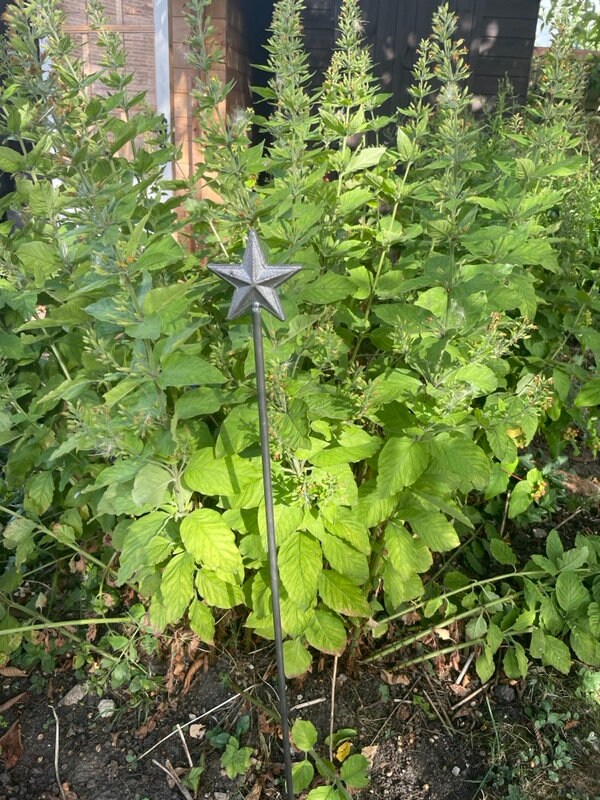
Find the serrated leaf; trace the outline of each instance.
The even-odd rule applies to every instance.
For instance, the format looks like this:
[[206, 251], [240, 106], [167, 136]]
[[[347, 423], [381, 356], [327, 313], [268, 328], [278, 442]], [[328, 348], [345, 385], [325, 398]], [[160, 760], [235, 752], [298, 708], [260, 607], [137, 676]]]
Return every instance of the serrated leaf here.
[[594, 601], [589, 604], [588, 609], [588, 619], [591, 632], [596, 638], [600, 639], [600, 603]]
[[548, 634], [544, 634], [544, 651], [542, 657], [542, 663], [546, 666], [551, 666], [557, 669], [564, 674], [568, 674], [571, 666], [571, 660], [569, 648], [566, 644], [557, 638]]
[[495, 665], [493, 655], [491, 648], [485, 645], [476, 661], [476, 670], [481, 683], [484, 684], [492, 677], [495, 671]]
[[215, 458], [212, 448], [202, 448], [195, 453], [183, 475], [186, 485], [191, 489], [206, 495], [214, 496], [219, 495], [230, 496], [239, 494], [244, 488], [257, 482], [262, 482], [262, 471], [260, 459], [248, 459], [237, 456], [232, 456], [219, 459]]
[[314, 777], [314, 768], [311, 762], [307, 760], [301, 761], [292, 765], [292, 776], [293, 790], [294, 794], [299, 794], [309, 787]]
[[188, 612], [190, 627], [199, 637], [204, 642], [210, 644], [214, 643], [215, 622], [211, 610], [203, 603], [194, 598]]
[[590, 600], [590, 596], [581, 579], [576, 573], [568, 571], [569, 572], [561, 572], [557, 578], [555, 589], [556, 598], [560, 607], [567, 613], [572, 613], [577, 611], [583, 606], [588, 604]]
[[303, 720], [297, 719], [293, 724], [291, 731], [291, 737], [294, 744], [298, 749], [304, 752], [308, 752], [314, 748], [318, 739], [318, 733], [313, 723], [307, 720]]
[[335, 536], [325, 533], [322, 539], [323, 554], [333, 569], [347, 577], [356, 585], [360, 585], [366, 582], [369, 576], [369, 568], [366, 556], [358, 551], [348, 544]]
[[226, 381], [225, 376], [215, 367], [207, 361], [197, 356], [177, 352], [169, 355], [163, 362], [161, 371], [157, 380], [158, 384], [161, 388], [212, 385], [223, 385]]
[[415, 509], [406, 514], [409, 523], [422, 542], [434, 552], [445, 552], [459, 546], [460, 540], [454, 527], [443, 514]]
[[384, 446], [379, 455], [378, 462], [379, 473], [377, 480], [378, 488], [387, 495], [393, 495], [398, 493], [404, 488], [413, 485], [428, 467], [429, 459], [427, 448], [421, 443], [408, 438], [392, 437]]
[[600, 405], [600, 378], [592, 378], [586, 383], [576, 397], [574, 403], [578, 407], [591, 407]]
[[494, 538], [490, 540], [490, 550], [495, 560], [504, 565], [513, 566], [518, 562], [515, 554], [510, 546], [499, 538]]
[[566, 572], [575, 571], [588, 562], [589, 556], [588, 546], [580, 545], [567, 551], [566, 550], [558, 560], [558, 565], [562, 571]]
[[557, 531], [553, 529], [550, 532], [546, 540], [546, 554], [548, 558], [556, 563], [563, 554], [564, 550], [563, 544]]
[[596, 638], [590, 633], [577, 626], [571, 631], [570, 640], [571, 647], [579, 660], [591, 666], [600, 666], [600, 644]]
[[180, 532], [183, 543], [188, 553], [192, 555], [196, 561], [212, 570], [233, 573], [240, 573], [243, 567], [240, 553], [235, 541], [235, 535], [217, 511], [210, 509], [203, 508], [194, 511], [182, 520]]
[[314, 617], [306, 630], [305, 635], [310, 645], [320, 651], [332, 655], [341, 655], [346, 647], [346, 632], [343, 623], [337, 615], [323, 609], [316, 609]]
[[450, 477], [455, 486], [465, 492], [473, 489], [484, 490], [487, 486], [490, 475], [490, 461], [482, 449], [467, 437], [460, 435], [450, 435], [445, 433], [439, 435], [427, 444], [431, 458], [432, 468], [436, 473], [444, 476], [445, 482]]
[[241, 587], [239, 585], [227, 582], [221, 578], [214, 572], [208, 569], [204, 568], [197, 573], [195, 582], [199, 593], [206, 601], [211, 606], [227, 609], [243, 604], [244, 599]]
[[252, 748], [248, 747], [240, 747], [238, 740], [231, 735], [220, 760], [221, 767], [224, 769], [228, 777], [233, 780], [239, 775], [245, 774], [251, 768], [251, 759], [253, 752]]
[[386, 147], [364, 147], [356, 152], [354, 152], [344, 172], [348, 174], [361, 170], [368, 169], [378, 164], [386, 151]]
[[353, 789], [359, 789], [367, 787], [370, 782], [367, 773], [369, 767], [369, 763], [366, 757], [361, 754], [357, 754], [347, 757], [343, 762], [340, 772], [340, 776], [348, 788]]
[[44, 472], [38, 473], [26, 481], [25, 488], [24, 507], [26, 511], [39, 516], [49, 509], [54, 495], [54, 483], [52, 474], [49, 470]]
[[141, 569], [159, 564], [169, 556], [174, 546], [174, 542], [164, 536], [159, 535], [167, 524], [169, 516], [166, 512], [156, 511], [127, 523], [124, 531], [119, 535], [121, 553], [120, 554], [117, 584], [121, 585], [132, 580]]
[[164, 499], [168, 487], [174, 478], [169, 471], [157, 464], [146, 464], [140, 469], [135, 478], [132, 491], [133, 502], [140, 506], [151, 504], [155, 506], [160, 506]]
[[309, 670], [312, 663], [312, 658], [308, 650], [304, 647], [299, 639], [286, 640], [283, 644], [283, 649], [285, 673], [288, 678], [298, 677], [304, 674]]
[[319, 593], [327, 606], [338, 613], [348, 616], [361, 617], [359, 616], [369, 617], [371, 613], [370, 607], [362, 591], [347, 578], [333, 570], [323, 570], [319, 576], [318, 581]]
[[160, 586], [160, 602], [164, 612], [163, 623], [169, 624], [179, 621], [182, 617], [194, 596], [194, 588], [193, 577], [196, 570], [194, 560], [189, 553], [182, 553], [171, 558], [164, 569]]
[[407, 577], [414, 573], [422, 573], [427, 571], [433, 563], [433, 557], [428, 547], [413, 537], [405, 527], [399, 523], [392, 521], [387, 525], [384, 537], [384, 542], [388, 557], [396, 571], [401, 575]]
[[302, 609], [307, 609], [313, 602], [316, 596], [318, 581], [322, 568], [322, 558], [321, 547], [318, 541], [308, 533], [300, 532], [292, 535], [281, 545], [279, 552], [279, 567], [281, 581], [291, 599]]

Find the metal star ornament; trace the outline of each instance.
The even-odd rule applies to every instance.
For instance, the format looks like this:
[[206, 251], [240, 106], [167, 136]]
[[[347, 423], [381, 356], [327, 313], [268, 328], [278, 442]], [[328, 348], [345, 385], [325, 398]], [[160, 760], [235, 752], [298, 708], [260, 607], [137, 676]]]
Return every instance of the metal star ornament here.
[[256, 232], [251, 229], [241, 265], [208, 264], [207, 268], [234, 286], [235, 290], [227, 318], [232, 319], [239, 316], [257, 304], [282, 321], [286, 319], [277, 293], [276, 288], [301, 269], [300, 265], [267, 265]]

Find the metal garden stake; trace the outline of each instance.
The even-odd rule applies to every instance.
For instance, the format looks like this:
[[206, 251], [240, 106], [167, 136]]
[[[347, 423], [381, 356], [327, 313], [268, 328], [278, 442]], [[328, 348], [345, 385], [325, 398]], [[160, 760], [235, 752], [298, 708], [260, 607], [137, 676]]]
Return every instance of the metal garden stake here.
[[280, 606], [279, 575], [277, 556], [269, 442], [269, 432], [261, 312], [262, 307], [281, 320], [286, 319], [275, 289], [300, 269], [299, 265], [267, 266], [256, 232], [251, 230], [241, 266], [209, 264], [208, 268], [235, 287], [234, 295], [228, 314], [228, 319], [233, 319], [251, 309], [252, 316], [261, 446], [270, 578], [279, 689], [279, 699], [287, 794], [288, 800], [293, 800], [292, 774], [287, 701]]

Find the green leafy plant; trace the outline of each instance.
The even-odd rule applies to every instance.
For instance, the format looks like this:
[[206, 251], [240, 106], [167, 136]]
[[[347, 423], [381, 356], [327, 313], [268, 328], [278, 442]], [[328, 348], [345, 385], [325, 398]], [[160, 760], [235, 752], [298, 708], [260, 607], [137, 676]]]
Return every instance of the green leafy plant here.
[[[319, 756], [315, 750], [318, 740], [318, 733], [312, 722], [305, 720], [296, 720], [292, 728], [291, 735], [293, 745], [305, 755], [304, 760], [294, 763], [292, 769], [294, 794], [300, 794], [311, 786], [315, 775], [315, 768], [321, 777], [327, 781], [327, 785], [311, 789], [306, 796], [306, 800], [349, 800], [353, 791], [369, 786], [368, 769], [368, 760], [361, 754], [349, 755], [341, 760], [341, 766], [337, 767], [332, 761]], [[335, 733], [331, 744], [337, 746], [347, 739], [348, 730]], [[324, 744], [330, 744], [328, 740]]]
[[563, 50], [552, 56], [542, 78], [543, 95], [529, 108], [479, 123], [471, 116], [464, 46], [455, 40], [456, 21], [445, 6], [434, 16], [432, 36], [420, 45], [409, 106], [392, 119], [376, 116], [382, 100], [363, 41], [357, 0], [342, 2], [338, 44], [320, 91], [312, 93], [301, 38], [301, 0], [277, 2], [269, 45], [271, 117], [258, 121], [270, 144], [250, 142], [251, 113], [222, 114], [229, 90], [217, 77], [208, 0], [192, 0], [189, 6], [191, 60], [199, 75], [194, 91], [204, 160], [189, 182], [164, 182], [163, 167], [175, 156], [161, 121], [129, 88], [124, 49], [95, 4], [90, 5], [102, 56], [96, 73], [84, 75], [55, 0], [27, 0], [11, 7], [2, 67], [0, 135], [34, 148], [0, 149], [0, 167], [14, 175], [17, 189], [1, 206], [17, 209], [21, 222], [0, 224], [1, 383], [0, 424], [5, 495], [2, 645], [7, 656], [38, 626], [51, 626], [30, 597], [16, 608], [13, 597], [33, 571], [42, 576], [74, 556], [82, 565], [79, 591], [85, 599], [85, 577], [96, 569], [115, 590], [145, 601], [154, 630], [185, 623], [206, 643], [219, 636], [214, 614], [238, 615], [257, 636], [273, 636], [250, 327], [247, 319], [225, 324], [228, 293], [202, 264], [240, 259], [249, 227], [257, 229], [273, 263], [293, 261], [304, 265], [282, 297], [288, 321], [266, 320], [266, 352], [287, 675], [303, 675], [311, 667], [311, 648], [336, 656], [399, 619], [407, 607], [443, 624], [466, 619], [471, 640], [483, 644], [479, 673], [488, 676], [501, 646], [508, 673], [523, 675], [527, 659], [520, 636], [531, 633], [530, 655], [562, 669], [571, 662], [567, 641], [582, 660], [597, 660], [597, 547], [592, 537], [559, 554], [555, 536], [545, 561], [509, 575], [473, 576], [447, 568], [466, 541], [493, 569], [518, 563], [501, 523], [484, 517], [484, 504], [507, 497], [510, 520], [530, 511], [543, 486], [536, 464], [520, 474], [519, 458], [541, 426], [557, 447], [567, 426], [577, 423], [593, 443], [597, 241], [576, 203], [582, 185], [598, 193], [574, 107], [576, 73], [566, 96], [558, 82]]

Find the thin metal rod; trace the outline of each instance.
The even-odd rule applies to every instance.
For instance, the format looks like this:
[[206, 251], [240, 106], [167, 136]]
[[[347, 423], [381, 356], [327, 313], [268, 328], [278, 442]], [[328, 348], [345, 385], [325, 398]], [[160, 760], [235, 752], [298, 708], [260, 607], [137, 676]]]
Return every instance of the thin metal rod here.
[[284, 666], [283, 645], [280, 605], [279, 572], [278, 568], [270, 455], [268, 413], [265, 372], [261, 310], [259, 303], [253, 303], [252, 308], [254, 345], [261, 446], [269, 565], [276, 654], [279, 689], [279, 700], [287, 796], [288, 800], [294, 800], [293, 790], [287, 695]]

